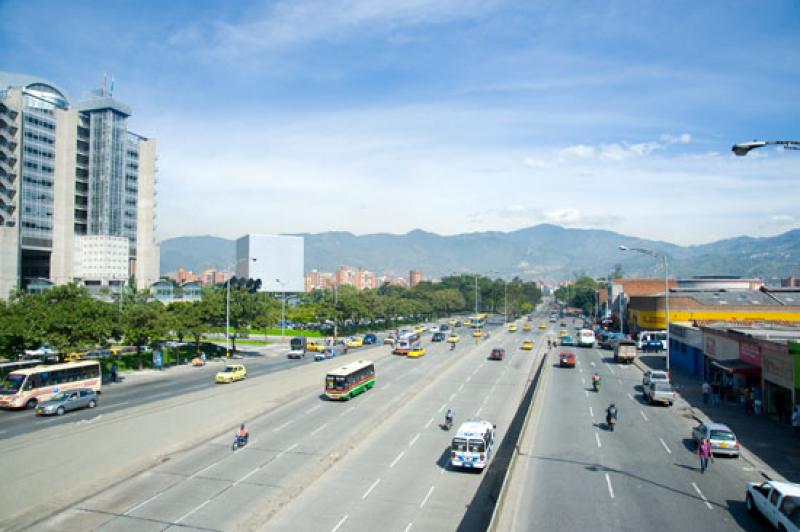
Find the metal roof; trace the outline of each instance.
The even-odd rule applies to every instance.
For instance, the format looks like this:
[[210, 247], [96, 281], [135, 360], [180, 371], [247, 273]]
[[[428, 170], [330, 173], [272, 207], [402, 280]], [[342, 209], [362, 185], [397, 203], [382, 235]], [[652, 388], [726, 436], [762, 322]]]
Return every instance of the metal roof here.
[[68, 93], [56, 84], [46, 79], [24, 74], [13, 73], [4, 71], [0, 71], [0, 90], [4, 90], [11, 87], [18, 87], [27, 88], [33, 85], [45, 85], [62, 96], [65, 101], [69, 104], [71, 99]]

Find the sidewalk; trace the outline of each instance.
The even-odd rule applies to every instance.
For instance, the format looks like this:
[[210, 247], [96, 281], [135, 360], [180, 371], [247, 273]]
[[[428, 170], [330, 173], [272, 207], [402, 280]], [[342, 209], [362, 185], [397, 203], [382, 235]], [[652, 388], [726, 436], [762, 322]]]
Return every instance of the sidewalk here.
[[[693, 418], [702, 421], [712, 421], [725, 424], [733, 430], [742, 446], [742, 457], [763, 473], [776, 480], [800, 481], [800, 437], [793, 434], [791, 427], [782, 425], [775, 420], [764, 415], [746, 414], [742, 406], [731, 403], [723, 403], [717, 406], [703, 404], [701, 385], [703, 381], [678, 367], [672, 367], [670, 371], [671, 380], [676, 391], [691, 407]], [[665, 369], [665, 356], [647, 354], [637, 357], [636, 364], [641, 370], [652, 369]]]

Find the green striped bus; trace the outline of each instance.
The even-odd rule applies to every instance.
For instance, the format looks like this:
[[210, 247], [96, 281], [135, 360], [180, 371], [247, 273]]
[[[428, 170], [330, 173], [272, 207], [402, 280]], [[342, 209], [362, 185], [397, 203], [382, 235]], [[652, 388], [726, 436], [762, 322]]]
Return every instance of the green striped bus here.
[[327, 374], [325, 384], [325, 395], [330, 399], [336, 399], [347, 400], [371, 388], [375, 385], [375, 373], [373, 361], [361, 360], [349, 364], [343, 367], [331, 371]]

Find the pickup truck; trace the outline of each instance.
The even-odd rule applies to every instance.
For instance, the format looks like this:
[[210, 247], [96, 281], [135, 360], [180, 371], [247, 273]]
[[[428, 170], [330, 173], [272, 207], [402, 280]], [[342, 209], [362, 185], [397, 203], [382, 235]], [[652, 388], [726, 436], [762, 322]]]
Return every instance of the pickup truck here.
[[759, 513], [776, 529], [787, 532], [799, 530], [800, 518], [800, 484], [769, 480], [761, 483], [749, 482], [746, 491], [746, 508], [752, 513]]
[[672, 388], [671, 384], [663, 382], [652, 382], [644, 389], [646, 390], [645, 394], [647, 402], [652, 405], [654, 403], [664, 403], [671, 407], [675, 399], [675, 394]]
[[635, 342], [626, 340], [619, 340], [614, 347], [614, 358], [615, 362], [623, 362], [628, 364], [633, 362], [636, 357], [637, 351], [637, 347]]

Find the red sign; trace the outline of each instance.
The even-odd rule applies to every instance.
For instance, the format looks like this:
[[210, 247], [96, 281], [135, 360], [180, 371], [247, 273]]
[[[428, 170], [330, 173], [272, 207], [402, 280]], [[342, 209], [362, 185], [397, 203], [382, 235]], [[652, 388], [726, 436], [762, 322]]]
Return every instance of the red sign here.
[[748, 342], [739, 342], [739, 358], [742, 360], [759, 367], [762, 365], [761, 346], [757, 344], [753, 344]]

